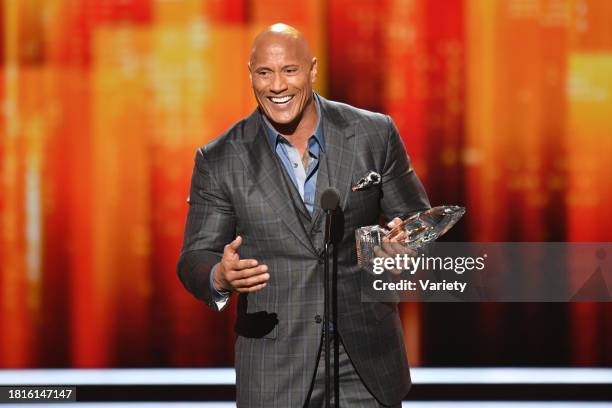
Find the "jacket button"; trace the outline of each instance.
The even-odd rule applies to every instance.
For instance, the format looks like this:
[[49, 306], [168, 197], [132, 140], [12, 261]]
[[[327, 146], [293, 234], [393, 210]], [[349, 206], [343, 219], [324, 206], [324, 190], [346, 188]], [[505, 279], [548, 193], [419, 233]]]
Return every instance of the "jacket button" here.
[[322, 318], [321, 316], [317, 314], [314, 318], [315, 322], [318, 324], [320, 324], [322, 322]]

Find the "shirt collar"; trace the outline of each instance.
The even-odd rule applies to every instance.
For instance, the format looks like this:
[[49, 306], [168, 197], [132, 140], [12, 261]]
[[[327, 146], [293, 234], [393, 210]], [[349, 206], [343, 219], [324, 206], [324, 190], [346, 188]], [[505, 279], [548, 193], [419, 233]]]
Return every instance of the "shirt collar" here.
[[[317, 122], [314, 134], [310, 137], [313, 137], [319, 145], [322, 151], [325, 151], [325, 142], [322, 129], [322, 118], [320, 104], [318, 97], [314, 92], [313, 97], [318, 117]], [[276, 131], [267, 118], [260, 110], [260, 113], [265, 125], [267, 137], [269, 143], [274, 152], [277, 144], [282, 136]]]

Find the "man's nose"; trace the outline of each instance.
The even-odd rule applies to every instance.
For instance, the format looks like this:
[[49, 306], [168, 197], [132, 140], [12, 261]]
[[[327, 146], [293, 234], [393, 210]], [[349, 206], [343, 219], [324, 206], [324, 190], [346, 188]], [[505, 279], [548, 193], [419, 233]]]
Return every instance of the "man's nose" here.
[[286, 82], [283, 76], [284, 75], [275, 74], [270, 87], [270, 91], [275, 93], [279, 93], [284, 91], [287, 87]]

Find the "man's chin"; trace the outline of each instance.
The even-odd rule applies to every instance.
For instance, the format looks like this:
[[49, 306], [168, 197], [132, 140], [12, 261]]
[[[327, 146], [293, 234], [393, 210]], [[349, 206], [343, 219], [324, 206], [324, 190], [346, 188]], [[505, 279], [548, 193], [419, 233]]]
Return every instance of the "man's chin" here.
[[271, 113], [268, 110], [268, 114], [267, 116], [270, 121], [275, 124], [282, 125], [288, 125], [295, 121], [295, 115], [278, 115]]
[[294, 122], [294, 119], [292, 118], [286, 119], [288, 118], [278, 118], [272, 117], [270, 119], [272, 123], [280, 125], [285, 125], [283, 126], [289, 125]]

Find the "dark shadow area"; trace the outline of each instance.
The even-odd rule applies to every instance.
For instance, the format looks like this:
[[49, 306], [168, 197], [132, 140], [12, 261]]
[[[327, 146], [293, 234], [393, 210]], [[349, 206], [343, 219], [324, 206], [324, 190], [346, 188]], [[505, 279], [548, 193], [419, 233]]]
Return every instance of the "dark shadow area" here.
[[278, 318], [276, 313], [269, 313], [265, 311], [260, 311], [253, 313], [247, 313], [248, 301], [248, 295], [246, 294], [239, 295], [236, 321], [235, 326], [235, 331], [238, 335], [249, 338], [262, 338], [271, 334], [274, 329], [278, 324]]

